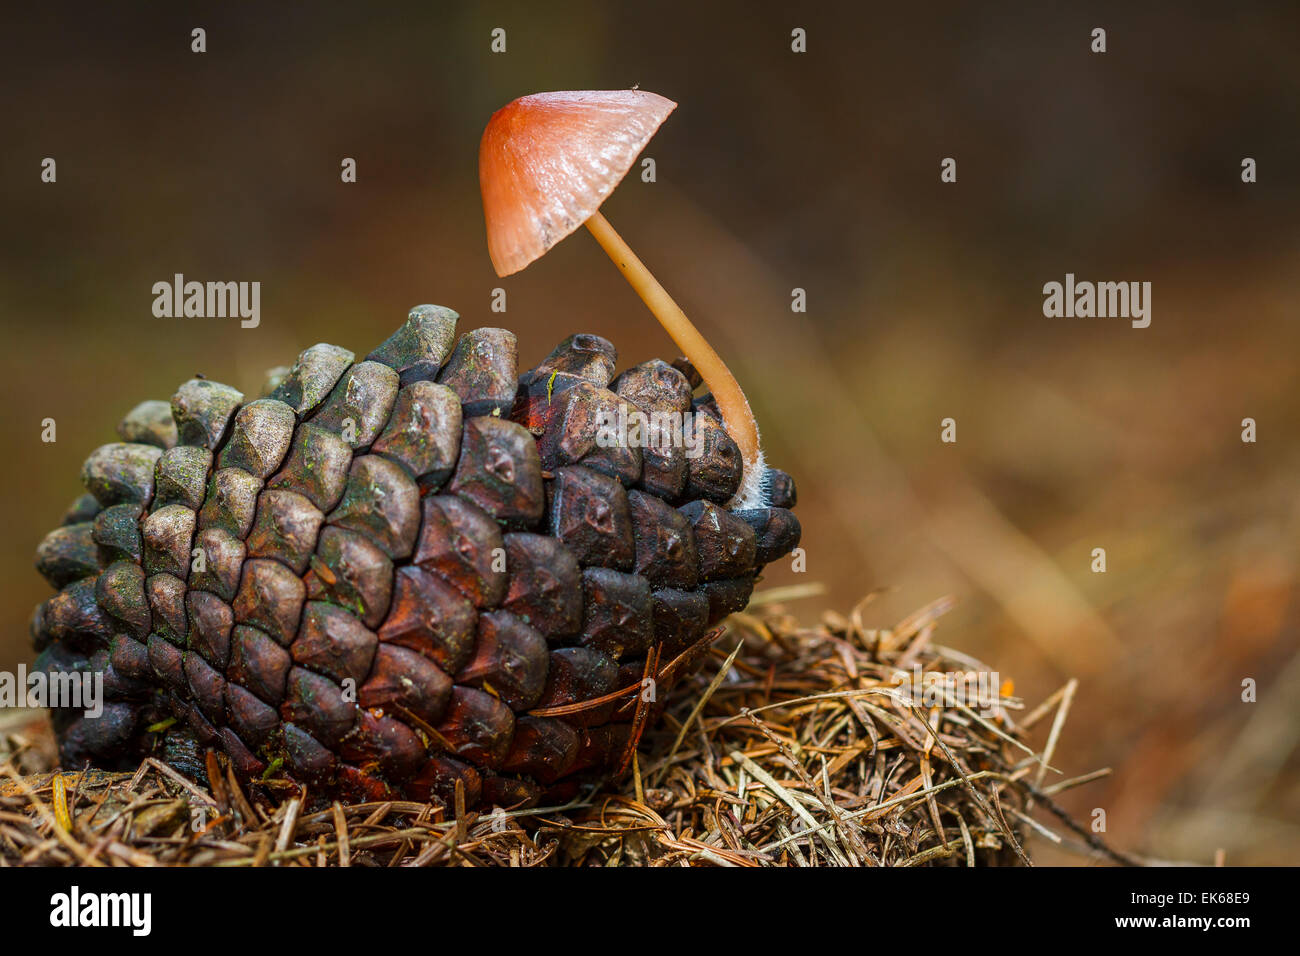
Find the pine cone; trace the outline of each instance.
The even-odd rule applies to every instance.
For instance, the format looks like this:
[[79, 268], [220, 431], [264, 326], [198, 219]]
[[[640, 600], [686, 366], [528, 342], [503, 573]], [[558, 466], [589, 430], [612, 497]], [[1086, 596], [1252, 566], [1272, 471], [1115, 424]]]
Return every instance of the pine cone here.
[[[518, 805], [571, 794], [580, 783], [621, 767], [673, 683], [698, 664], [723, 617], [746, 606], [759, 569], [798, 543], [793, 484], [783, 472], [768, 473], [773, 507], [733, 512], [726, 507], [740, 480], [739, 452], [703, 399], [686, 434], [671, 442], [601, 440], [602, 414], [692, 412], [692, 387], [682, 371], [656, 360], [614, 375], [616, 351], [600, 336], [572, 335], [535, 369], [517, 377], [515, 336], [499, 328], [469, 331], [454, 348], [456, 313], [423, 305], [364, 362], [339, 346], [314, 345], [270, 379], [266, 397], [250, 401], [231, 387], [199, 378], [183, 384], [169, 403], [145, 401], [118, 426], [122, 441], [97, 448], [83, 466], [84, 494], [38, 548], [36, 566], [59, 593], [36, 609], [32, 629], [41, 671], [102, 672], [106, 704], [98, 719], [69, 708], [54, 712], [64, 766], [126, 766], [159, 747], [159, 722], [187, 728], [201, 746], [222, 750], [244, 780], [278, 773], [354, 799], [450, 799], [461, 780], [468, 804]], [[704, 454], [690, 458], [684, 438], [700, 441]]]

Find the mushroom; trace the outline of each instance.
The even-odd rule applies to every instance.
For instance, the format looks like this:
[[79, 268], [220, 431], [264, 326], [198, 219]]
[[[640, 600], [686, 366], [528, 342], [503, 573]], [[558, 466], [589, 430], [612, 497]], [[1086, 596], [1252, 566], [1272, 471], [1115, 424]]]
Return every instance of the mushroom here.
[[722, 359], [599, 210], [676, 104], [660, 95], [640, 90], [543, 92], [517, 99], [496, 112], [488, 122], [480, 146], [479, 169], [490, 256], [497, 273], [503, 277], [521, 270], [582, 225], [586, 226], [707, 384], [723, 419], [723, 426], [739, 448], [743, 462], [743, 478], [731, 506], [736, 509], [765, 506], [768, 495], [757, 424], [743, 391]]

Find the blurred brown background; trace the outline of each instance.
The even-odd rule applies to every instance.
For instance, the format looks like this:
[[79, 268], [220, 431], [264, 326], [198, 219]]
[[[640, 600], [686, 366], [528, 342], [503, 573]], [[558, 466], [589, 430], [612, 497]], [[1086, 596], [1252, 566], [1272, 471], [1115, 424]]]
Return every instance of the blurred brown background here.
[[[79, 464], [139, 399], [166, 396], [195, 371], [254, 390], [264, 370], [325, 339], [364, 353], [426, 300], [457, 308], [465, 326], [504, 324], [517, 331], [525, 364], [575, 330], [611, 338], [629, 365], [673, 348], [586, 233], [575, 235], [520, 275], [498, 281], [486, 255], [475, 167], [478, 138], [489, 113], [517, 95], [547, 89], [644, 87], [681, 103], [650, 147], [659, 182], [626, 181], [604, 210], [716, 344], [749, 389], [772, 461], [798, 476], [808, 572], [773, 571], [768, 584], [823, 581], [829, 593], [797, 605], [808, 621], [885, 587], [864, 617], [884, 627], [945, 592], [961, 597], [937, 637], [994, 665], [1033, 703], [1075, 676], [1081, 685], [1055, 761], [1069, 775], [1111, 765], [1113, 777], [1066, 795], [1077, 814], [1103, 806], [1116, 844], [1166, 859], [1207, 861], [1222, 847], [1230, 864], [1300, 862], [1300, 683], [1298, 574], [1300, 218], [1300, 7], [1181, 3], [1166, 6], [924, 5], [631, 4], [523, 3], [153, 7], [43, 4], [0, 29], [3, 375], [0, 669], [27, 658], [26, 615], [48, 591], [30, 566], [33, 548], [78, 491]], [[1041, 286], [1069, 271], [1081, 279], [1152, 281], [1153, 324], [1139, 331], [1120, 319], [1044, 319]], [[197, 280], [261, 280], [263, 324], [153, 318], [151, 285], [178, 272]], [[957, 418], [958, 444], [939, 443], [939, 420]], [[940, 184], [940, 159], [958, 159], [958, 183]], [[341, 158], [357, 159], [359, 183], [339, 183]], [[1107, 29], [1109, 53], [1088, 52], [1094, 26]], [[505, 317], [488, 311], [496, 285], [510, 294]], [[507, 29], [508, 53], [489, 52], [491, 28]], [[1089, 572], [1092, 548], [1107, 548], [1108, 573]], [[807, 289], [808, 313], [791, 314], [791, 288]], [[57, 159], [58, 184], [40, 183], [40, 161]], [[1245, 416], [1259, 421], [1259, 443], [1239, 441]], [[42, 418], [58, 420], [58, 443], [40, 443]], [[192, 27], [206, 28], [208, 53], [190, 53]], [[790, 52], [791, 28], [807, 29], [808, 53]], [[1259, 183], [1240, 182], [1244, 156], [1258, 160]], [[1245, 677], [1259, 681], [1258, 703], [1239, 701]]]

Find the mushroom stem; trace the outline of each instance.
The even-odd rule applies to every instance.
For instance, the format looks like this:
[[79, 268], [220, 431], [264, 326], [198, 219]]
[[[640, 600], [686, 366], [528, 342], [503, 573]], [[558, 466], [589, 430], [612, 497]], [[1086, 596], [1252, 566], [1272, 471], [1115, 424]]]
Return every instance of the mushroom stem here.
[[743, 490], [761, 478], [761, 457], [757, 424], [743, 391], [725, 363], [672, 298], [601, 213], [597, 211], [586, 221], [585, 225], [683, 353], [692, 363], [707, 385], [723, 418], [724, 427], [739, 448], [744, 465]]

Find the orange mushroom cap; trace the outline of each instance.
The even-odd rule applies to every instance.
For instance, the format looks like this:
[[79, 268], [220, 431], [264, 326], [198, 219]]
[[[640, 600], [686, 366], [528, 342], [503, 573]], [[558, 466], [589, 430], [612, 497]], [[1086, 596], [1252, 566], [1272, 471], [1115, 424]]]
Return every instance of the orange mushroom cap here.
[[479, 169], [489, 251], [496, 272], [502, 277], [523, 269], [590, 218], [628, 172], [638, 155], [677, 104], [657, 94], [636, 90], [547, 92], [518, 98], [495, 113], [488, 122], [480, 144]]

